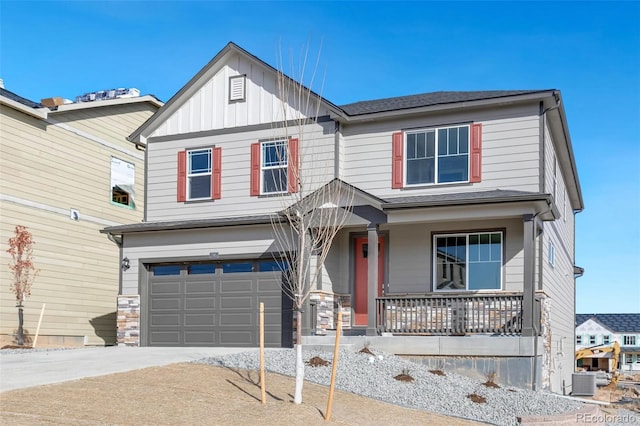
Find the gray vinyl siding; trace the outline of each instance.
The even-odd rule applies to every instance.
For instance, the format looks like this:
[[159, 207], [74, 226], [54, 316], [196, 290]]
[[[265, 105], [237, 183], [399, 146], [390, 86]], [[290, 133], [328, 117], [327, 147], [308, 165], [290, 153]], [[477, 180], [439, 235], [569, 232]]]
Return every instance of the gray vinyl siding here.
[[390, 293], [427, 293], [432, 291], [433, 257], [433, 233], [444, 233], [473, 232], [481, 230], [504, 230], [503, 248], [504, 252], [503, 285], [503, 291], [522, 291], [523, 285], [523, 227], [521, 219], [506, 219], [504, 220], [468, 221], [461, 223], [451, 222], [424, 224], [400, 225], [389, 227], [389, 237], [390, 243], [388, 253], [389, 259], [388, 268], [389, 284], [388, 289]]
[[[179, 220], [184, 218], [195, 219], [250, 215], [274, 212], [282, 209], [294, 202], [291, 196], [272, 196], [250, 197], [250, 150], [251, 144], [265, 139], [293, 137], [299, 138], [300, 150], [300, 168], [304, 185], [303, 190], [305, 194], [324, 184], [332, 179], [334, 171], [334, 146], [333, 121], [324, 123], [305, 126], [300, 136], [297, 129], [276, 129], [164, 141], [150, 141], [148, 150], [147, 175], [147, 221]], [[177, 153], [186, 149], [219, 146], [222, 150], [222, 171], [221, 176], [222, 198], [214, 201], [177, 202]]]
[[122, 274], [122, 286], [121, 295], [140, 294], [139, 283], [140, 268], [143, 260], [153, 263], [192, 260], [204, 260], [211, 259], [210, 253], [217, 253], [217, 259], [249, 259], [265, 256], [268, 260], [272, 259], [271, 254], [280, 252], [280, 247], [275, 242], [271, 225], [255, 225], [208, 229], [171, 231], [144, 233], [125, 234], [123, 245], [123, 255], [130, 259], [131, 268]]
[[[468, 111], [392, 121], [368, 123], [361, 125], [345, 126], [343, 130], [345, 141], [345, 157], [344, 176], [348, 182], [379, 197], [415, 195], [500, 189], [531, 191], [538, 191], [539, 183], [539, 126], [537, 105], [531, 104], [486, 110]], [[392, 133], [402, 130], [473, 122], [483, 124], [482, 153], [482, 182], [474, 184], [456, 184], [425, 186], [419, 188], [391, 189], [391, 177]]]
[[[551, 298], [550, 322], [551, 326], [551, 369], [562, 374], [552, 374], [551, 391], [561, 392], [562, 380], [570, 384], [573, 361], [573, 356], [575, 325], [575, 282], [573, 270], [575, 257], [574, 238], [575, 226], [574, 217], [568, 196], [564, 177], [558, 164], [556, 193], [554, 200], [561, 215], [559, 219], [552, 222], [544, 222], [543, 227], [544, 231], [541, 237], [542, 251], [542, 291]], [[547, 129], [545, 136], [545, 192], [553, 194], [553, 164], [555, 160], [555, 150], [553, 141]], [[549, 261], [550, 243], [554, 245], [555, 259], [555, 266], [551, 265]]]

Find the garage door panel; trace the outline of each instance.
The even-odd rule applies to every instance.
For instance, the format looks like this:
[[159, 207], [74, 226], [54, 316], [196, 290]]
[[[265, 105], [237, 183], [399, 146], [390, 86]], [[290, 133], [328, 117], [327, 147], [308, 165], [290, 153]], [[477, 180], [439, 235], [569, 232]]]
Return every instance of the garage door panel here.
[[158, 313], [150, 315], [150, 326], [180, 326], [180, 321], [181, 315], [179, 314]]
[[239, 328], [255, 327], [256, 325], [254, 318], [256, 315], [252, 313], [240, 312], [236, 312], [224, 313], [224, 312], [220, 314], [220, 326], [231, 326]]
[[185, 314], [184, 321], [184, 325], [188, 327], [189, 326], [210, 326], [215, 325], [215, 315], [214, 311], [209, 313], [205, 313], [197, 314], [193, 313]]
[[185, 310], [196, 309], [209, 309], [211, 310], [216, 309], [216, 297], [187, 297], [185, 300]]
[[181, 310], [181, 299], [177, 298], [156, 298], [151, 300], [150, 306], [152, 311], [169, 310]]
[[258, 280], [258, 286], [257, 290], [260, 292], [280, 292], [281, 288], [281, 281], [274, 279], [262, 278]]
[[172, 282], [154, 282], [151, 286], [151, 295], [170, 294], [180, 294], [180, 282], [170, 281]]
[[219, 336], [220, 344], [223, 346], [255, 346], [254, 332], [249, 331], [220, 331]]
[[281, 296], [282, 295], [278, 294], [273, 296], [268, 296], [260, 295], [259, 299], [259, 303], [260, 302], [264, 303], [265, 309], [265, 310], [270, 309], [275, 309], [280, 310], [281, 304]]
[[155, 331], [150, 333], [150, 340], [152, 345], [159, 345], [172, 346], [179, 345], [181, 342], [180, 338], [182, 334], [178, 331]]
[[186, 281], [185, 292], [186, 294], [203, 293], [207, 294], [214, 293], [215, 289], [214, 281], [192, 282]]
[[184, 334], [184, 342], [186, 346], [193, 345], [199, 345], [197, 346], [206, 345], [214, 345], [217, 341], [217, 333], [214, 331], [197, 331], [199, 332], [186, 331]]
[[242, 293], [251, 292], [253, 288], [253, 280], [243, 280], [235, 279], [235, 274], [233, 279], [222, 278], [224, 279], [220, 284], [220, 293], [224, 295], [224, 294], [235, 293]]
[[254, 299], [251, 295], [247, 296], [228, 296], [220, 298], [220, 308], [224, 310], [225, 309], [250, 309], [255, 308]]

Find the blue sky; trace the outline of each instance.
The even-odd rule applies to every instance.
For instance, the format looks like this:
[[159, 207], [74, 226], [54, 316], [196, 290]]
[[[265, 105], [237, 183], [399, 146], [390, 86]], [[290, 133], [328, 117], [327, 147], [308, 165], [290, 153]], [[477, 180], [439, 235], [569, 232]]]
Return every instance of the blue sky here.
[[230, 40], [274, 66], [279, 52], [297, 57], [309, 43], [314, 56], [320, 50], [320, 67], [325, 76], [323, 95], [336, 104], [441, 90], [561, 89], [563, 97], [586, 207], [577, 217], [576, 263], [587, 271], [577, 284], [577, 312], [640, 312], [640, 28], [640, 2], [322, 2], [94, 1], [0, 1], [0, 75], [7, 89], [32, 100], [56, 96], [72, 99], [87, 92], [118, 87], [134, 87], [167, 101]]

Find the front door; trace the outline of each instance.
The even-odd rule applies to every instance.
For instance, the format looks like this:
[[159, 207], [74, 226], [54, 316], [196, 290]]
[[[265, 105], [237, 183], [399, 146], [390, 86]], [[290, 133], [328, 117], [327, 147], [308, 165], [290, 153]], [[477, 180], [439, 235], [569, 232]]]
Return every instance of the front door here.
[[[355, 266], [354, 271], [354, 301], [353, 305], [354, 315], [354, 325], [358, 326], [362, 325], [366, 326], [368, 322], [368, 239], [364, 237], [355, 238], [354, 251]], [[378, 240], [379, 247], [378, 252], [378, 287], [377, 296], [382, 296], [382, 288], [384, 277], [384, 248], [385, 246], [383, 237], [379, 237]]]

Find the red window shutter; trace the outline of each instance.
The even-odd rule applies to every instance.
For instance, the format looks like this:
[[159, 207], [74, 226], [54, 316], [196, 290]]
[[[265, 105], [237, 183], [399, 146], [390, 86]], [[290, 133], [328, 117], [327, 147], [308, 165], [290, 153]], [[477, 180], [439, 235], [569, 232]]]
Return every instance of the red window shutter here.
[[212, 150], [212, 166], [213, 164], [212, 173], [212, 200], [221, 199], [221, 147], [213, 147]]
[[482, 151], [482, 123], [471, 124], [470, 162], [470, 177], [469, 182], [481, 182]]
[[392, 134], [392, 189], [399, 189], [403, 188], [403, 179], [404, 147], [404, 136], [403, 132], [397, 132]]
[[250, 181], [250, 196], [260, 196], [260, 143], [253, 143], [251, 146], [251, 158]]
[[186, 150], [184, 151], [179, 151], [177, 157], [177, 202], [186, 202], [186, 171], [187, 167], [186, 162]]
[[299, 190], [299, 141], [296, 137], [295, 139], [289, 139], [288, 149], [289, 153], [288, 162], [288, 174], [287, 178], [288, 186], [288, 193], [297, 193]]

